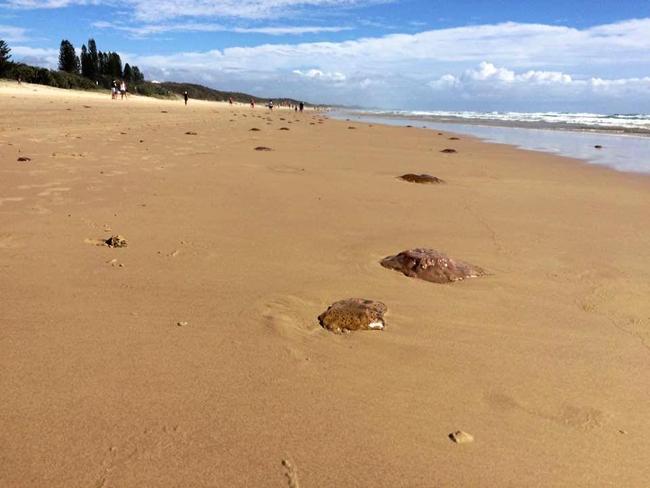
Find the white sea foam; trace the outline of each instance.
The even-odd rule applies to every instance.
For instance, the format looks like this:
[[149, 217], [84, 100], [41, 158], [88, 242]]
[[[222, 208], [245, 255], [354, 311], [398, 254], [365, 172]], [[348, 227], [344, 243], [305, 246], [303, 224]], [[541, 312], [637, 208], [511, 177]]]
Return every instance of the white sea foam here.
[[650, 114], [614, 114], [610, 115], [591, 113], [532, 112], [486, 112], [464, 111], [398, 111], [364, 110], [365, 113], [377, 115], [406, 117], [429, 118], [437, 120], [482, 121], [503, 122], [516, 125], [516, 123], [560, 125], [578, 128], [611, 129], [625, 129], [633, 131], [650, 131]]

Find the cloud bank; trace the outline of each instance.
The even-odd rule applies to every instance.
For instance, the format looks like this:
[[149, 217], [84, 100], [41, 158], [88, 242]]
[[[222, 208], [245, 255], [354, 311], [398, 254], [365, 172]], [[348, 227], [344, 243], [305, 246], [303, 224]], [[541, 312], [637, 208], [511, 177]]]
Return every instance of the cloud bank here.
[[[302, 9], [315, 7], [324, 8], [351, 8], [389, 2], [389, 0], [187, 0], [180, 3], [174, 0], [122, 0], [118, 5], [122, 8], [129, 8], [138, 20], [150, 22], [185, 17], [243, 18], [248, 19], [266, 19], [298, 12]], [[115, 5], [115, 1], [107, 0], [6, 0], [4, 5], [17, 9], [49, 9], [62, 8], [77, 5]]]
[[[581, 110], [650, 112], [650, 19], [634, 19], [583, 29], [554, 25], [516, 23], [512, 22], [431, 30], [412, 34], [396, 34], [337, 42], [268, 43], [250, 47], [238, 47], [147, 56], [121, 52], [126, 60], [141, 67], [150, 78], [199, 82], [225, 89], [246, 90], [269, 96], [289, 95], [319, 102], [353, 104], [391, 108], [502, 110]], [[262, 2], [265, 9], [308, 3], [288, 0], [284, 2]], [[321, 4], [360, 4], [355, 1], [343, 2], [314, 0]], [[191, 24], [184, 27], [200, 28], [202, 24]], [[210, 2], [223, 5], [228, 2]]]

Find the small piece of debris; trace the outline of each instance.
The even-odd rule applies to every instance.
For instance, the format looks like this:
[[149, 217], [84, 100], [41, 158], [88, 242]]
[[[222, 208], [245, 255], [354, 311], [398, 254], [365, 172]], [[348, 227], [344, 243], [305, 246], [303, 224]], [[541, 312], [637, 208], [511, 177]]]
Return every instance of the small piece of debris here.
[[197, 133], [192, 131], [188, 131], [184, 134], [187, 135], [197, 135]]
[[262, 129], [256, 128], [255, 127], [250, 129], [248, 130], [250, 131], [259, 131]]
[[601, 149], [604, 147], [601, 145], [595, 145], [594, 148], [597, 149]]
[[444, 183], [444, 181], [437, 177], [426, 174], [406, 174], [399, 177], [401, 179], [408, 182], [424, 184], [428, 183], [433, 184]]
[[[351, 130], [355, 130], [356, 128], [357, 127], [349, 126], [348, 129]], [[319, 123], [321, 123], [320, 121]]]
[[119, 263], [117, 259], [113, 259], [109, 261], [106, 263], [111, 264], [112, 267], [118, 267], [122, 268], [125, 266], [121, 263]]
[[180, 327], [183, 327], [189, 325], [189, 322], [185, 321], [178, 321], [176, 325]]
[[112, 236], [104, 241], [104, 244], [109, 247], [114, 248], [118, 248], [127, 247], [128, 243], [127, 242], [123, 237], [119, 235], [114, 235], [116, 236]]
[[255, 150], [258, 151], [272, 151], [272, 149], [268, 147], [263, 146], [262, 146], [255, 147]]
[[385, 257], [380, 263], [383, 267], [397, 271], [409, 277], [442, 284], [455, 282], [486, 275], [483, 269], [465, 262], [456, 260], [436, 250], [423, 248], [404, 250], [396, 255]]
[[380, 302], [366, 299], [353, 298], [336, 302], [318, 317], [318, 321], [322, 327], [334, 333], [340, 334], [352, 331], [363, 330], [383, 330], [385, 326], [384, 315], [387, 311], [386, 305]]
[[470, 443], [474, 442], [474, 437], [470, 434], [460, 430], [451, 433], [448, 435], [449, 439], [458, 444]]
[[449, 140], [460, 140], [460, 138], [456, 137], [450, 137]]
[[290, 129], [286, 127], [282, 127], [278, 129], [284, 131], [289, 131]]
[[164, 110], [162, 110], [161, 113], [168, 113], [168, 111]]
[[446, 148], [441, 151], [441, 153], [447, 153], [449, 154], [458, 152], [454, 149]]
[[31, 158], [23, 156], [19, 157], [17, 159], [18, 162], [30, 162], [31, 160]]

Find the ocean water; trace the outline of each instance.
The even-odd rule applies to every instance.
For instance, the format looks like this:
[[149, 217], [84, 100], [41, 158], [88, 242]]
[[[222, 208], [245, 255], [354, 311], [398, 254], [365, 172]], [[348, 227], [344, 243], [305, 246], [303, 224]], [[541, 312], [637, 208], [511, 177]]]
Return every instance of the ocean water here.
[[443, 122], [479, 122], [490, 125], [531, 127], [536, 128], [566, 129], [619, 132], [624, 133], [638, 133], [650, 135], [650, 114], [613, 114], [542, 112], [484, 112], [462, 111], [363, 111], [369, 115], [408, 117]]
[[[475, 136], [487, 141], [512, 145], [525, 149], [546, 152], [583, 160], [589, 163], [606, 166], [620, 171], [650, 174], [650, 115], [631, 115], [601, 116], [593, 114], [556, 114], [562, 121], [550, 129], [547, 122], [532, 119], [553, 118], [554, 114], [532, 114], [510, 113], [508, 120], [501, 124], [486, 117], [494, 115], [471, 112], [471, 118], [457, 117], [451, 120], [442, 121], [430, 112], [386, 112], [376, 113], [356, 112], [334, 112], [332, 117], [382, 124], [420, 127]], [[608, 116], [617, 121], [606, 127]], [[578, 124], [567, 124], [568, 120], [582, 121]], [[632, 129], [622, 129], [622, 124], [628, 124]], [[648, 135], [644, 135], [645, 128], [649, 130]], [[460, 115], [469, 112], [455, 112]], [[597, 149], [597, 145], [603, 148]]]

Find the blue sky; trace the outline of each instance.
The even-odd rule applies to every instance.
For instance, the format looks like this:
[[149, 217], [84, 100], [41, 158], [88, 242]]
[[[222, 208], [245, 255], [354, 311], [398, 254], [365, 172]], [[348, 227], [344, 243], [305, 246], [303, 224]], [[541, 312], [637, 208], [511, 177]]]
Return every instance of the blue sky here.
[[0, 0], [0, 38], [8, 40], [16, 60], [54, 67], [60, 40], [67, 37], [78, 49], [90, 36], [96, 39], [99, 49], [119, 51], [123, 59], [141, 67], [148, 79], [198, 82], [221, 89], [247, 91], [266, 96], [291, 96], [316, 102], [350, 104], [387, 108], [434, 110], [480, 110], [650, 112], [650, 0], [606, 0], [540, 1], [488, 0], [187, 0], [180, 2], [169, 0]]

